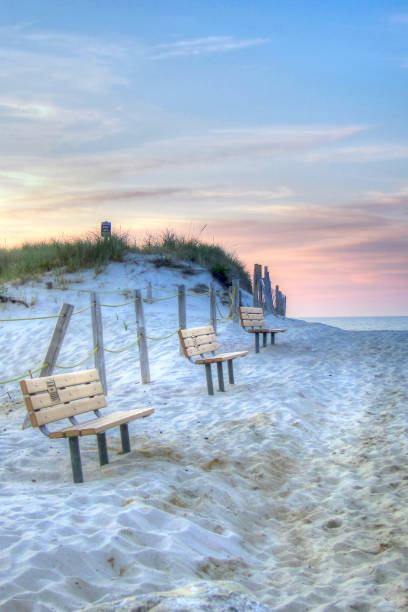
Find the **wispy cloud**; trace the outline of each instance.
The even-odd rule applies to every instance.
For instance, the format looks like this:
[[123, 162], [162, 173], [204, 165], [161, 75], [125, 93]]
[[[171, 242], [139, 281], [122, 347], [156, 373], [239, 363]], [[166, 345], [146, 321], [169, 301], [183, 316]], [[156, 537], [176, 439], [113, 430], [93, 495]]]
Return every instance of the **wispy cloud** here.
[[310, 152], [305, 157], [305, 161], [310, 162], [317, 162], [326, 161], [331, 162], [335, 161], [340, 162], [348, 162], [352, 163], [359, 162], [364, 162], [383, 161], [397, 159], [403, 159], [408, 158], [408, 145], [401, 144], [379, 144], [375, 145], [366, 145], [343, 147], [337, 147], [325, 150]]
[[268, 43], [269, 39], [262, 38], [244, 39], [238, 39], [233, 36], [207, 36], [209, 37], [182, 40], [175, 42], [158, 44], [153, 49], [153, 53], [149, 59], [159, 59], [178, 56], [189, 56], [206, 55], [216, 53], [225, 53]]
[[407, 23], [408, 25], [408, 13], [402, 13], [400, 14], [396, 14], [391, 17], [391, 20], [395, 22], [403, 23]]
[[397, 191], [393, 192], [370, 191], [366, 195], [367, 200], [381, 204], [389, 205], [390, 204], [403, 204], [408, 207], [408, 186], [407, 186]]

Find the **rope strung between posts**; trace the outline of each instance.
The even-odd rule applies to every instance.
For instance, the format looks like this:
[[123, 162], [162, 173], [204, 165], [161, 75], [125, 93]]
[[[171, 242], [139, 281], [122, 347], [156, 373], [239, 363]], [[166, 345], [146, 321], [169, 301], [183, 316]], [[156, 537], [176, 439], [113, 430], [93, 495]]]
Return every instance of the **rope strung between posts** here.
[[[22, 321], [37, 320], [48, 319], [59, 318], [63, 318], [67, 315], [63, 315], [59, 314], [57, 315], [51, 315], [32, 317], [18, 318], [14, 318], [0, 319], [0, 322], [15, 322]], [[80, 314], [84, 312], [92, 307], [92, 304], [72, 313], [72, 315], [75, 315]]]
[[72, 369], [84, 363], [97, 352], [98, 349], [99, 351], [99, 346], [96, 346], [93, 351], [82, 360], [79, 362], [75, 364], [67, 366], [56, 365], [53, 367], [60, 369]]
[[11, 382], [15, 382], [19, 380], [21, 380], [27, 377], [27, 373], [32, 379], [32, 374], [37, 372], [40, 371], [45, 368], [48, 364], [43, 364], [43, 365], [35, 369], [31, 370], [27, 370], [26, 373], [21, 376], [7, 380], [3, 381], [0, 381], [0, 385], [2, 385]]
[[135, 303], [137, 300], [138, 302], [138, 298], [135, 298], [135, 299], [119, 304], [112, 305], [108, 304], [101, 303], [100, 306], [112, 308], [116, 308], [128, 305], [129, 304]]
[[153, 341], [158, 341], [167, 339], [176, 334], [180, 329], [181, 331], [181, 327], [179, 327], [173, 332], [168, 335], [156, 338], [147, 336], [146, 337], [145, 335], [146, 339]]
[[39, 316], [35, 317], [17, 318], [12, 318], [0, 319], [0, 322], [24, 321], [33, 320], [45, 319], [60, 318], [64, 317], [66, 315], [62, 315], [57, 315]]
[[141, 337], [141, 333], [134, 342], [127, 346], [123, 348], [115, 350], [116, 349], [110, 349], [104, 348], [104, 352], [105, 351], [112, 353], [119, 353], [124, 352], [127, 350], [128, 350], [137, 344], [142, 336]]
[[[14, 322], [36, 320], [48, 319], [57, 318], [62, 318], [66, 315], [57, 314], [59, 315], [47, 315], [34, 317], [14, 318], [8, 318], [0, 319], [0, 322]], [[122, 307], [134, 303], [139, 300], [136, 298], [129, 301], [119, 304], [107, 304], [101, 303], [100, 305], [104, 307], [114, 308]], [[169, 300], [178, 297], [178, 293], [172, 295], [159, 298], [152, 298], [148, 300], [150, 303]], [[72, 316], [80, 314], [86, 311], [95, 305], [93, 303], [81, 309], [72, 313]], [[187, 296], [194, 297], [200, 297], [205, 296], [211, 293], [207, 291], [198, 294], [196, 293], [186, 293]], [[77, 290], [79, 291], [88, 292], [87, 290]], [[109, 293], [114, 293], [113, 291]]]
[[[220, 315], [225, 322], [233, 318], [233, 309], [236, 291], [235, 285], [233, 291], [229, 295], [231, 302], [227, 316], [224, 316], [216, 301], [216, 307]], [[72, 369], [81, 365], [94, 355], [98, 351], [100, 347], [96, 346], [93, 351], [80, 361], [71, 365], [59, 365], [55, 364], [55, 368], [66, 370]], [[56, 318], [61, 318], [66, 315], [57, 314], [59, 315], [53, 315], [11, 319], [0, 319], [0, 322], [16, 321], [37, 320]], [[112, 349], [104, 348], [104, 351], [112, 353], [122, 353], [132, 348], [138, 343], [143, 334], [139, 334], [135, 341], [128, 345], [120, 349]], [[176, 330], [167, 335], [159, 337], [155, 337], [145, 336], [146, 339], [152, 341], [159, 341], [167, 339], [178, 333], [183, 328], [179, 327]], [[118, 305], [101, 304], [101, 306], [114, 308], [123, 306], [134, 303], [140, 299], [136, 298], [129, 301]], [[0, 385], [18, 381], [26, 378], [27, 374], [23, 375], [3, 381], [0, 381]], [[26, 371], [32, 379], [32, 374], [42, 371], [49, 364], [45, 364], [35, 369]], [[198, 293], [186, 293], [186, 295], [193, 297], [201, 297], [207, 295], [211, 295], [209, 291]], [[71, 314], [75, 315], [82, 313], [96, 305], [93, 303]], [[172, 299], [178, 297], [178, 293], [171, 296], [153, 299], [152, 302]]]
[[219, 313], [223, 320], [228, 321], [226, 320], [230, 320], [233, 318], [232, 309], [233, 311], [234, 302], [235, 298], [236, 289], [235, 285], [232, 294], [230, 292], [229, 295], [231, 302], [227, 316], [224, 316], [221, 311], [219, 307], [217, 301], [216, 303], [216, 307]]
[[176, 297], [178, 297], [178, 293], [173, 295], [159, 298], [152, 298], [148, 300], [151, 302], [155, 302], [164, 301], [168, 300], [173, 299]]

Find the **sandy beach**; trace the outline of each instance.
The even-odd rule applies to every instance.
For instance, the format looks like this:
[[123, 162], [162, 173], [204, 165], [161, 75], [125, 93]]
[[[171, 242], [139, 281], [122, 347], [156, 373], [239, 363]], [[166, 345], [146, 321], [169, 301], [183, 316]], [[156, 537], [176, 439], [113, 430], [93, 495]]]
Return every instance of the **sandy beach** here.
[[[148, 343], [152, 384], [141, 384], [137, 346], [122, 354], [106, 353], [108, 411], [153, 406], [155, 414], [130, 425], [132, 453], [121, 456], [119, 429], [109, 430], [110, 465], [99, 467], [96, 440], [92, 435], [81, 440], [85, 483], [73, 485], [68, 448], [64, 440], [50, 440], [33, 428], [21, 429], [26, 413], [18, 382], [1, 384], [0, 437], [0, 609], [5, 612], [35, 612], [130, 609], [157, 610], [217, 609], [216, 588], [242, 590], [242, 597], [232, 596], [236, 610], [267, 610], [291, 612], [352, 610], [389, 612], [408, 609], [407, 331], [360, 332], [344, 331], [327, 325], [267, 316], [267, 325], [288, 328], [275, 343], [254, 354], [253, 338], [233, 321], [220, 322], [218, 333], [221, 350], [249, 350], [248, 356], [236, 361], [235, 385], [208, 397], [203, 367], [190, 364], [179, 352], [177, 335]], [[51, 274], [40, 281], [9, 289], [9, 294], [34, 303], [29, 309], [17, 304], [1, 304], [1, 319], [57, 314], [63, 302], [74, 304], [76, 311], [87, 306], [91, 289], [100, 292], [102, 302], [111, 305], [126, 302], [126, 289], [145, 288], [147, 280], [152, 281], [154, 298], [174, 296], [176, 284], [185, 283], [188, 290], [211, 279], [205, 270], [187, 278], [169, 269], [156, 269], [138, 255], [121, 264], [110, 264], [100, 276], [88, 271], [64, 278], [65, 290], [44, 288]], [[56, 320], [0, 321], [1, 380], [11, 379], [42, 363]], [[136, 337], [134, 304], [116, 308], [103, 307], [105, 348], [120, 349]], [[90, 353], [92, 335], [89, 310], [73, 317], [57, 363], [70, 365]], [[146, 328], [150, 337], [162, 337], [177, 329], [177, 302], [174, 298], [145, 305]], [[188, 327], [206, 325], [209, 317], [207, 296], [187, 298]], [[92, 357], [80, 369], [93, 366]]]

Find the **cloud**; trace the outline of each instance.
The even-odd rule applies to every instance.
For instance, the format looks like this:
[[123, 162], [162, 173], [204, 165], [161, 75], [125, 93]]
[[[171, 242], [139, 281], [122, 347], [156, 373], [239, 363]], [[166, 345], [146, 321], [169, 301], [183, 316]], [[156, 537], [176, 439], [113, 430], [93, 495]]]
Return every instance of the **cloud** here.
[[[366, 194], [366, 199], [373, 202], [378, 203], [382, 205], [397, 204], [402, 204], [408, 207], [408, 186], [396, 192], [391, 192], [371, 191]], [[384, 210], [384, 207], [381, 208]]]
[[268, 39], [261, 38], [247, 39], [237, 39], [232, 36], [207, 36], [209, 37], [182, 40], [175, 42], [158, 44], [153, 49], [153, 54], [149, 58], [155, 60], [169, 57], [206, 55], [216, 53], [225, 53], [268, 43]]
[[392, 16], [391, 19], [392, 21], [400, 23], [407, 23], [408, 25], [408, 13], [400, 13], [402, 14], [397, 14]]
[[33, 95], [52, 95], [54, 99], [64, 99], [69, 93], [74, 100], [74, 94], [80, 92], [90, 94], [106, 92], [112, 86], [126, 85], [130, 82], [124, 75], [123, 64], [111, 57], [92, 54], [87, 46], [81, 46], [81, 39], [73, 39], [71, 49], [64, 53], [59, 49], [41, 49], [25, 39], [11, 42], [9, 46], [0, 46], [0, 81], [3, 93], [9, 91], [13, 94], [21, 95], [28, 91]]
[[408, 145], [390, 144], [380, 144], [376, 145], [367, 145], [343, 147], [339, 147], [328, 150], [309, 152], [304, 158], [306, 162], [319, 162], [323, 161], [334, 162], [360, 163], [391, 160], [396, 159], [404, 159], [408, 158]]

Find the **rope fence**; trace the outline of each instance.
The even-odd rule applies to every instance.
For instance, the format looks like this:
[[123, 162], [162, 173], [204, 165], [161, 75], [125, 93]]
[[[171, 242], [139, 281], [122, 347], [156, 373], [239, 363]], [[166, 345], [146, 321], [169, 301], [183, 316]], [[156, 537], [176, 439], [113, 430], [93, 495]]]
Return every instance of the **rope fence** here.
[[[216, 298], [216, 291], [214, 283], [210, 285], [209, 290], [197, 292], [185, 292], [185, 285], [179, 285], [177, 293], [160, 297], [153, 298], [151, 282], [147, 288], [147, 298], [143, 299], [140, 290], [135, 291], [127, 290], [95, 292], [87, 290], [76, 290], [90, 295], [90, 304], [76, 311], [72, 305], [64, 304], [59, 314], [55, 315], [43, 315], [34, 317], [6, 318], [0, 319], [0, 322], [17, 322], [39, 320], [56, 319], [56, 326], [46, 356], [42, 365], [33, 369], [27, 369], [25, 374], [0, 381], [0, 385], [16, 382], [41, 371], [40, 376], [47, 376], [52, 374], [53, 369], [68, 370], [73, 369], [87, 362], [90, 358], [94, 358], [95, 366], [100, 372], [101, 379], [106, 392], [106, 382], [104, 353], [118, 354], [126, 352], [138, 344], [142, 383], [150, 382], [148, 351], [146, 341], [157, 342], [166, 340], [177, 334], [182, 329], [187, 329], [186, 297], [209, 297], [210, 315], [209, 323], [213, 326], [216, 334], [217, 322], [226, 323], [232, 320], [238, 323], [238, 308], [240, 299], [239, 280], [234, 280], [232, 290], [227, 293], [230, 303], [227, 314], [224, 315]], [[81, 314], [91, 309], [92, 319], [93, 341], [93, 349], [86, 357], [71, 365], [64, 365], [56, 363], [71, 316]], [[120, 308], [135, 304], [137, 335], [135, 340], [122, 348], [116, 349], [104, 347], [101, 307], [112, 308]], [[158, 337], [147, 335], [144, 320], [143, 302], [150, 303], [172, 300], [178, 298], [178, 327], [169, 333]], [[132, 299], [118, 304], [106, 304], [99, 301], [98, 293], [118, 293], [132, 295]], [[216, 317], [217, 311], [221, 320]]]

